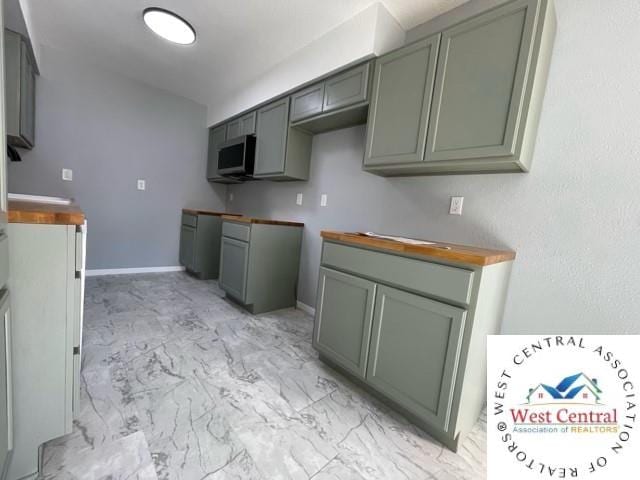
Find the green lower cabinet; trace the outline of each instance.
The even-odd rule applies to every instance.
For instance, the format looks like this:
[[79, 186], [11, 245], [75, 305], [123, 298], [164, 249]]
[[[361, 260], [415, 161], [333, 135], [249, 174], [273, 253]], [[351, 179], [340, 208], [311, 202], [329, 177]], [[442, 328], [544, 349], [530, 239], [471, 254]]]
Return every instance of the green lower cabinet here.
[[250, 222], [225, 219], [222, 230], [222, 240], [219, 285], [235, 303], [239, 303], [253, 315], [296, 306], [296, 297], [303, 224], [289, 225]]
[[179, 261], [181, 265], [185, 267], [187, 271], [197, 276], [201, 279], [213, 279], [218, 278], [220, 255], [220, 247], [222, 226], [221, 213], [210, 212], [198, 214], [183, 212], [180, 234]]
[[372, 321], [374, 299], [376, 286], [373, 282], [350, 275], [325, 268], [321, 268], [319, 282], [317, 318], [314, 331], [313, 342], [315, 347], [326, 356], [355, 375], [364, 379], [365, 375]]
[[7, 469], [11, 454], [12, 444], [11, 444], [13, 416], [12, 407], [12, 384], [10, 364], [11, 350], [9, 295], [7, 291], [5, 290], [0, 301], [0, 406], [0, 477], [4, 478], [3, 474]]
[[226, 237], [222, 238], [221, 264], [219, 281], [221, 288], [238, 300], [245, 301], [246, 295], [247, 271], [249, 256], [249, 244], [246, 242]]
[[340, 370], [356, 383], [404, 415], [455, 452], [461, 441], [474, 427], [486, 403], [486, 336], [499, 333], [512, 261], [480, 266], [436, 257], [404, 254], [393, 250], [368, 248], [348, 242], [324, 240], [323, 244], [313, 337], [313, 345], [323, 361]]
[[180, 264], [184, 266], [187, 270], [193, 271], [195, 267], [195, 252], [196, 244], [195, 240], [196, 234], [196, 228], [190, 226], [182, 225], [180, 237], [180, 249], [179, 258]]
[[466, 314], [465, 310], [403, 291], [384, 286], [378, 286], [366, 379], [371, 385], [421, 418], [447, 431], [453, 392]]

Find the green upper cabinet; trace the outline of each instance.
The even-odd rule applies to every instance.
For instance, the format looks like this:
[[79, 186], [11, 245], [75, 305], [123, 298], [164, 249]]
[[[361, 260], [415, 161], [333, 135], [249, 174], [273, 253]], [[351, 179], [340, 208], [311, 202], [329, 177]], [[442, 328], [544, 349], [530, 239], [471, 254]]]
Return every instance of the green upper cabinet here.
[[291, 95], [291, 122], [295, 122], [317, 114], [321, 113], [323, 109], [323, 104], [325, 87], [325, 83], [323, 82], [317, 84]]
[[364, 379], [365, 375], [372, 321], [374, 296], [376, 287], [373, 282], [350, 275], [322, 267], [320, 273], [318, 292], [318, 305], [313, 340], [313, 344], [319, 351], [357, 376]]
[[462, 309], [389, 287], [378, 286], [371, 344], [366, 376], [371, 385], [421, 418], [446, 431], [448, 426], [458, 363], [461, 349], [466, 311]]
[[31, 149], [35, 144], [35, 94], [37, 69], [33, 55], [26, 39], [19, 34], [5, 28], [4, 38], [5, 42], [5, 68], [6, 124], [8, 143], [18, 147]]
[[441, 32], [437, 57], [437, 69], [433, 62], [436, 58], [435, 37], [417, 42], [377, 59], [369, 119], [364, 169], [382, 175], [505, 172], [527, 171], [530, 166], [555, 31], [555, 16], [552, 3], [546, 0], [515, 0], [458, 23]]
[[309, 133], [290, 128], [289, 123], [290, 96], [276, 101], [258, 110], [257, 115], [256, 140], [256, 147], [254, 173], [254, 178], [267, 178], [273, 180], [307, 180], [308, 176], [312, 137]]
[[523, 113], [525, 90], [533, 42], [533, 35], [538, 15], [538, 0], [519, 0], [475, 18], [443, 32], [426, 155], [428, 161], [438, 161], [508, 157], [516, 155], [516, 142], [519, 120]]
[[255, 134], [256, 130], [256, 112], [252, 112], [227, 123], [226, 140], [238, 137], [244, 135], [251, 135]]
[[256, 113], [255, 111], [240, 117], [240, 135], [254, 135], [256, 132]]
[[234, 120], [227, 123], [226, 140], [238, 137], [242, 135], [242, 127], [240, 118]]
[[287, 97], [262, 108], [258, 112], [258, 122], [256, 136], [256, 159], [254, 169], [254, 176], [281, 174], [285, 169], [287, 136], [288, 130], [289, 98]]
[[335, 75], [291, 95], [291, 122], [294, 127], [314, 134], [366, 123], [367, 119], [370, 85], [371, 67], [372, 61], [362, 64]]
[[212, 182], [225, 184], [240, 183], [239, 181], [224, 177], [218, 174], [218, 146], [226, 140], [227, 136], [227, 124], [224, 124], [217, 127], [209, 129], [208, 153], [207, 162], [207, 179]]
[[370, 72], [370, 62], [367, 63], [330, 78], [325, 82], [323, 106], [322, 109], [324, 113], [367, 101]]
[[439, 34], [381, 57], [376, 61], [373, 90], [369, 113], [364, 166], [414, 163], [423, 161], [428, 121], [435, 75]]

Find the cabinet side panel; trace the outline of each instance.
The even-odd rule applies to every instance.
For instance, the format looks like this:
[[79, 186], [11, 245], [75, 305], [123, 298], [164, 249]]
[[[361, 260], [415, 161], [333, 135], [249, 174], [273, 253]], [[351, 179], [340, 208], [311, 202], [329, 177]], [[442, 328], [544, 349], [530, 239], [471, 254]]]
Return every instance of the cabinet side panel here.
[[533, 58], [537, 58], [537, 62], [532, 65], [529, 75], [530, 79], [528, 86], [527, 99], [523, 108], [523, 117], [526, 127], [518, 131], [521, 137], [519, 159], [522, 169], [530, 171], [542, 107], [545, 94], [557, 26], [554, 3], [550, 1], [543, 1], [541, 16], [544, 20], [540, 26], [534, 49]]
[[10, 259], [12, 299], [13, 337], [14, 420], [15, 424], [14, 452], [9, 471], [9, 478], [21, 478], [36, 472], [38, 463], [38, 446], [48, 440], [63, 435], [67, 432], [67, 414], [68, 336], [68, 297], [69, 261], [67, 226], [46, 225], [10, 224], [11, 254]]
[[477, 298], [477, 302], [473, 316], [473, 324], [466, 359], [459, 365], [463, 374], [458, 376], [458, 386], [461, 390], [455, 433], [464, 435], [469, 432], [477, 421], [486, 402], [486, 361], [487, 357], [486, 344], [486, 336], [500, 333], [512, 262], [505, 262], [483, 268]]
[[19, 35], [12, 32], [5, 31], [4, 35], [5, 45], [5, 83], [6, 135], [18, 137], [20, 133], [20, 61], [21, 57], [20, 52], [21, 48], [20, 45], [21, 41]]
[[283, 308], [296, 306], [296, 294], [302, 236], [302, 228], [276, 225], [265, 225], [257, 224], [252, 226], [247, 286], [247, 304], [252, 304], [255, 313]]

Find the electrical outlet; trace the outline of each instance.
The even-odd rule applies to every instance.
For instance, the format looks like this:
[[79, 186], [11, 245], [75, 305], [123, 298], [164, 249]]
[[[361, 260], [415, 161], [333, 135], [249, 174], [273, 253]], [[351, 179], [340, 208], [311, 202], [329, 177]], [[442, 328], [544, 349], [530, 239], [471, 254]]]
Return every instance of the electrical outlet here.
[[322, 194], [321, 197], [320, 202], [320, 206], [322, 207], [326, 207], [327, 205], [327, 194]]
[[63, 168], [62, 171], [62, 180], [67, 181], [72, 181], [73, 179], [73, 171], [70, 169]]
[[301, 193], [297, 193], [296, 200], [296, 204], [300, 206], [303, 204], [303, 194]]
[[143, 179], [138, 179], [137, 182], [137, 189], [143, 191], [146, 189], [146, 181]]
[[450, 200], [450, 207], [449, 214], [452, 215], [462, 215], [462, 212], [464, 197], [451, 197]]

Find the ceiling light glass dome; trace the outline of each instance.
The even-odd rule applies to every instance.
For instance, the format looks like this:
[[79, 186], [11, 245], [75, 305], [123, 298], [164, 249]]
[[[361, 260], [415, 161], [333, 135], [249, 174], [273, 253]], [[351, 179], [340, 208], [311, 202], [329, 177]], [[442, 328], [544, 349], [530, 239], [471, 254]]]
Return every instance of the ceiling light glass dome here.
[[145, 23], [153, 32], [167, 40], [174, 43], [184, 45], [194, 44], [196, 37], [196, 33], [192, 26], [185, 20], [176, 14], [165, 9], [154, 7], [143, 10], [143, 19]]

